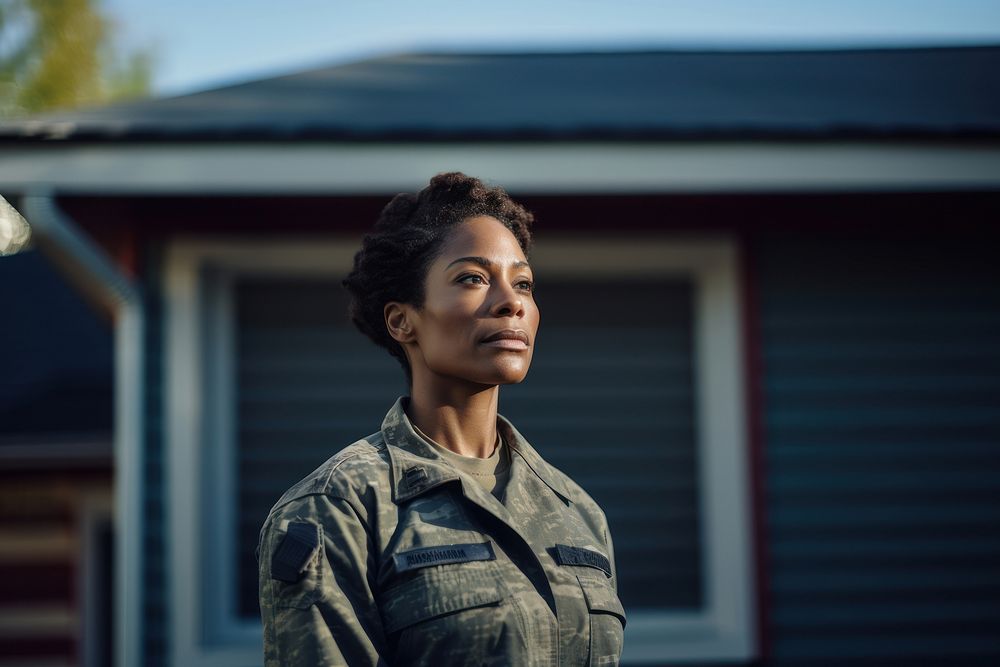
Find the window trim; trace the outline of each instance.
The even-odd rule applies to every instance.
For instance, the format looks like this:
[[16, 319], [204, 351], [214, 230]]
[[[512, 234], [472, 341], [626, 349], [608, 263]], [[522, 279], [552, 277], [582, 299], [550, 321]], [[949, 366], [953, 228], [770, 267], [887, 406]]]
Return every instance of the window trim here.
[[[77, 582], [77, 607], [80, 620], [80, 643], [78, 652], [80, 663], [83, 667], [96, 667], [101, 664], [99, 652], [102, 631], [106, 631], [113, 619], [103, 618], [103, 603], [106, 597], [111, 597], [110, 605], [114, 614], [119, 611], [114, 605], [114, 572], [110, 572], [110, 580], [97, 582], [98, 561], [101, 554], [98, 543], [101, 529], [109, 527], [112, 534], [111, 554], [116, 552], [115, 542], [120, 539], [114, 523], [114, 504], [110, 488], [92, 487], [82, 491], [79, 498], [78, 531], [80, 542], [78, 560], [81, 572]], [[113, 659], [115, 648], [112, 628], [112, 642], [107, 648], [109, 655], [103, 657]], [[98, 588], [97, 583], [108, 584], [108, 589]]]
[[[233, 276], [326, 276], [347, 274], [361, 237], [328, 235], [280, 240], [179, 237], [168, 243], [164, 268], [164, 353], [167, 466], [169, 601], [174, 666], [211, 667], [260, 662], [262, 637], [260, 623], [238, 619], [234, 577], [229, 575], [237, 544], [231, 533], [206, 529], [211, 526], [231, 525], [235, 515], [235, 418], [232, 407], [233, 321]], [[706, 605], [699, 614], [634, 610], [629, 616], [623, 660], [634, 663], [707, 660], [746, 660], [756, 656], [754, 561], [742, 345], [742, 307], [738, 268], [739, 244], [734, 236], [658, 234], [615, 239], [566, 235], [536, 245], [530, 261], [542, 275], [625, 277], [679, 275], [691, 278], [695, 292], [695, 383], [699, 457], [702, 462], [699, 505], [704, 508]], [[201, 558], [207, 547], [222, 558]], [[201, 366], [202, 359], [214, 361], [210, 368]], [[210, 589], [201, 580], [216, 582]]]

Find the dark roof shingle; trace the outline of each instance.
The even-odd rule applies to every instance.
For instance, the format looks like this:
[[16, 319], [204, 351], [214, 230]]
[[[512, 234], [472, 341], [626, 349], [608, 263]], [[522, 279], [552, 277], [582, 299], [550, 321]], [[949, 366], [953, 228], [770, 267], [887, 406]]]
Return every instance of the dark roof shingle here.
[[1000, 128], [1000, 47], [965, 47], [807, 51], [668, 51], [654, 52], [395, 55], [240, 84], [187, 95], [49, 115], [0, 123], [0, 139], [257, 141], [290, 140], [569, 140], [924, 137], [999, 136]]

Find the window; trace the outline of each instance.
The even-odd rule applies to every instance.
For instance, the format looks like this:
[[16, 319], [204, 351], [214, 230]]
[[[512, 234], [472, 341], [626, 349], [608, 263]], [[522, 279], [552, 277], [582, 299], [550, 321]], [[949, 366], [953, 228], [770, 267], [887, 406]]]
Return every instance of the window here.
[[[753, 651], [751, 563], [735, 247], [731, 240], [655, 238], [595, 241], [569, 238], [537, 245], [533, 255], [542, 320], [531, 372], [524, 384], [503, 388], [500, 410], [555, 465], [566, 471], [605, 507], [612, 528], [620, 572], [621, 594], [629, 615], [624, 659], [634, 661], [750, 658]], [[347, 444], [377, 430], [385, 412], [406, 387], [398, 363], [358, 334], [347, 321], [340, 279], [349, 268], [358, 239], [280, 244], [177, 242], [170, 248], [166, 271], [168, 310], [167, 334], [169, 490], [174, 661], [179, 665], [258, 663], [261, 658], [253, 551], [264, 515], [281, 492]]]

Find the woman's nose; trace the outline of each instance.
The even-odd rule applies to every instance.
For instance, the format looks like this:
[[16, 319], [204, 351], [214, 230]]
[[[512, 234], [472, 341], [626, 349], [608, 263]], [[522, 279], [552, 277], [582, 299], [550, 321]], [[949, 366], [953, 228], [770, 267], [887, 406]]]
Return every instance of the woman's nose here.
[[500, 286], [501, 291], [498, 295], [491, 312], [496, 316], [507, 315], [513, 315], [522, 316], [524, 307], [521, 296], [512, 288], [508, 286], [504, 287]]

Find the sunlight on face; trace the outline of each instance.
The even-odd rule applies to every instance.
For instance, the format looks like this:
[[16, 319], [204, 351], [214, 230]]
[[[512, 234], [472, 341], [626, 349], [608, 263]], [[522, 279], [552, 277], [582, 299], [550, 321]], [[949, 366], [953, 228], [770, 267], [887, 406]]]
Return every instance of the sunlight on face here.
[[[529, 371], [539, 320], [539, 312], [533, 297], [533, 273], [516, 238], [502, 223], [488, 215], [468, 219], [456, 227], [429, 268], [425, 281], [425, 303], [415, 315], [416, 350], [411, 360], [415, 377], [424, 372], [485, 385], [520, 383]], [[500, 334], [499, 340], [483, 340]]]

